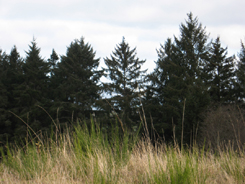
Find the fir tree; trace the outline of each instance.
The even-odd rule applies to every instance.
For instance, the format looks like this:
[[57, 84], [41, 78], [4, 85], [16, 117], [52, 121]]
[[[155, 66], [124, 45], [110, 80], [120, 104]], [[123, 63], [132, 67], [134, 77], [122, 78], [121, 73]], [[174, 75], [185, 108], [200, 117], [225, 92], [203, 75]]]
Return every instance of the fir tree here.
[[236, 72], [237, 81], [236, 86], [236, 97], [238, 101], [243, 103], [245, 98], [245, 47], [242, 41], [241, 43], [241, 49], [238, 55], [239, 61], [238, 59], [238, 64]]
[[10, 125], [9, 124], [7, 120], [8, 120], [8, 115], [7, 117], [8, 110], [8, 108], [7, 110], [9, 104], [8, 99], [8, 93], [6, 84], [7, 76], [7, 72], [8, 66], [7, 57], [8, 57], [6, 53], [1, 50], [0, 51], [0, 141], [1, 143], [5, 143], [6, 139], [10, 136], [11, 130], [9, 130]]
[[116, 47], [110, 58], [106, 57], [104, 60], [106, 65], [105, 71], [107, 76], [111, 81], [105, 85], [106, 91], [112, 96], [109, 100], [114, 109], [111, 110], [115, 110], [121, 112], [122, 120], [130, 126], [132, 125], [132, 115], [135, 113], [136, 109], [139, 105], [139, 95], [143, 92], [140, 90], [144, 88], [143, 81], [143, 77], [147, 70], [141, 70], [141, 66], [145, 63], [145, 60], [140, 60], [136, 56], [136, 48], [131, 50], [128, 43], [126, 43], [124, 37], [123, 38], [122, 42], [118, 45]]
[[57, 109], [53, 109], [52, 107], [54, 103], [54, 101], [57, 97], [56, 96], [57, 94], [55, 93], [59, 85], [59, 81], [56, 81], [55, 71], [57, 68], [58, 63], [59, 59], [59, 57], [54, 49], [53, 49], [49, 59], [48, 58], [49, 67], [50, 65], [50, 70], [48, 84], [48, 93], [49, 105], [48, 104], [49, 108], [48, 111], [52, 117], [56, 117], [57, 115]]
[[48, 61], [51, 67], [51, 72], [50, 70], [51, 74], [51, 79], [54, 74], [54, 70], [57, 66], [57, 63], [59, 59], [59, 57], [54, 49], [52, 51], [52, 55], [51, 53], [49, 60], [48, 58]]
[[217, 39], [212, 44], [211, 53], [210, 51], [211, 57], [209, 63], [207, 64], [207, 68], [208, 68], [207, 72], [210, 76], [210, 78], [208, 82], [209, 86], [209, 91], [211, 98], [212, 102], [221, 103], [234, 101], [233, 96], [234, 91], [233, 86], [233, 79], [235, 74], [234, 71], [234, 56], [230, 57], [227, 57], [227, 48], [222, 48], [221, 46], [220, 39], [218, 36]]
[[[202, 119], [201, 114], [205, 109], [209, 103], [209, 96], [207, 90], [207, 86], [205, 83], [206, 73], [203, 71], [209, 59], [209, 49], [208, 36], [206, 33], [205, 28], [199, 23], [197, 18], [193, 18], [192, 13], [189, 13], [185, 24], [180, 24], [180, 38], [174, 37], [174, 41], [172, 44], [170, 38], [158, 52], [157, 66], [151, 77], [153, 77], [151, 80], [155, 86], [155, 95], [159, 100], [160, 111], [162, 111], [162, 128], [168, 127], [166, 128], [165, 135], [171, 135], [170, 128], [174, 122], [176, 126], [176, 135], [181, 135], [183, 116], [183, 109], [185, 106], [184, 119], [184, 139], [189, 142], [191, 133]], [[164, 126], [165, 123], [169, 126]]]
[[20, 95], [21, 91], [19, 91], [19, 88], [23, 82], [24, 81], [23, 76], [23, 69], [22, 71], [23, 60], [17, 50], [16, 46], [14, 46], [11, 51], [9, 56], [8, 57], [8, 66], [6, 74], [7, 75], [6, 82], [6, 86], [8, 93], [8, 105], [6, 114], [7, 118], [6, 124], [8, 125], [8, 130], [4, 130], [10, 134], [8, 135], [12, 135], [8, 138], [8, 141], [13, 141], [13, 133], [16, 127], [16, 123], [17, 119], [12, 113], [15, 113], [16, 115], [20, 115], [21, 109], [19, 102]]
[[54, 70], [53, 82], [59, 85], [55, 91], [55, 102], [53, 108], [59, 109], [62, 114], [63, 118], [66, 117], [70, 121], [72, 116], [78, 118], [84, 117], [86, 112], [90, 112], [95, 105], [96, 100], [100, 99], [101, 88], [100, 90], [99, 80], [102, 75], [103, 71], [98, 69], [99, 63], [99, 59], [94, 58], [96, 54], [90, 44], [84, 42], [84, 38], [79, 39], [81, 40], [76, 40], [69, 45], [66, 55], [61, 57], [61, 61]]
[[23, 76], [23, 72], [22, 68], [23, 64], [23, 60], [20, 56], [19, 51], [18, 53], [17, 49], [15, 45], [12, 49], [8, 58], [9, 68], [8, 66], [7, 76], [8, 92], [9, 92], [8, 96], [9, 96], [10, 107], [11, 111], [17, 114], [18, 114], [20, 109], [18, 107], [19, 103], [18, 99], [19, 95], [19, 93], [18, 89], [21, 83], [22, 84], [24, 81]]
[[[187, 14], [188, 18], [185, 24], [181, 24], [180, 29], [180, 37], [175, 39], [176, 54], [178, 55], [178, 60], [181, 60], [181, 67], [183, 67], [185, 71], [184, 72], [182, 80], [183, 80], [185, 85], [183, 89], [182, 98], [186, 99], [186, 103], [184, 104], [184, 100], [179, 100], [182, 105], [181, 111], [182, 111], [185, 104], [184, 121], [184, 139], [189, 142], [191, 134], [191, 132], [195, 132], [197, 126], [203, 119], [202, 114], [210, 102], [210, 98], [207, 91], [208, 87], [206, 83], [205, 84], [206, 73], [204, 69], [209, 60], [209, 56], [210, 44], [208, 41], [208, 36], [204, 27], [198, 21], [197, 17], [193, 18], [193, 13]], [[181, 128], [182, 130], [182, 123], [181, 126], [178, 122], [177, 130]], [[181, 120], [183, 122], [183, 114]]]
[[[24, 81], [18, 88], [19, 93], [18, 102], [20, 110], [20, 114], [16, 114], [28, 123], [34, 130], [47, 129], [51, 122], [51, 120], [47, 121], [48, 117], [45, 112], [41, 110], [38, 106], [40, 106], [45, 109], [47, 108], [47, 104], [48, 100], [47, 98], [48, 94], [48, 82], [49, 64], [41, 58], [40, 53], [40, 48], [38, 48], [35, 40], [33, 40], [29, 46], [29, 50], [25, 52], [27, 53], [23, 67], [23, 73]], [[20, 121], [18, 121], [17, 127], [15, 131], [15, 136], [17, 137], [26, 136], [26, 126]]]
[[40, 51], [41, 49], [37, 47], [37, 44], [34, 39], [29, 46], [29, 51], [26, 52], [27, 55], [23, 67], [26, 89], [26, 94], [28, 95], [28, 99], [26, 102], [30, 108], [34, 105], [45, 103], [44, 102], [48, 92], [47, 89], [47, 83], [48, 79], [49, 67], [48, 63], [42, 59], [40, 55]]
[[163, 46], [162, 44], [161, 47], [157, 52], [158, 54], [158, 60], [154, 63], [156, 63], [156, 67], [152, 74], [148, 75], [148, 79], [150, 80], [150, 84], [147, 88], [147, 94], [151, 95], [147, 95], [145, 101], [146, 112], [152, 116], [154, 124], [155, 129], [158, 130], [158, 134], [162, 136], [163, 132], [165, 137], [168, 138], [172, 136], [172, 122], [176, 123], [181, 121], [181, 109], [184, 105], [181, 103], [184, 99], [184, 92], [185, 84], [183, 78], [184, 78], [185, 70], [181, 59], [176, 52], [176, 49], [174, 44], [169, 37]]

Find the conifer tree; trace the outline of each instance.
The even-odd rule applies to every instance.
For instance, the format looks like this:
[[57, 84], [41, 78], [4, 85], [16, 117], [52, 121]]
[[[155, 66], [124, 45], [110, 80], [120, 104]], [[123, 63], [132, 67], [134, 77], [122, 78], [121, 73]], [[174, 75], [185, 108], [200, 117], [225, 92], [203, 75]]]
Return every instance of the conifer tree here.
[[233, 96], [234, 93], [233, 80], [235, 74], [234, 71], [234, 56], [230, 57], [227, 57], [227, 48], [222, 48], [221, 46], [220, 39], [218, 36], [214, 43], [212, 43], [212, 47], [210, 52], [211, 56], [210, 60], [206, 66], [207, 68], [207, 72], [210, 76], [210, 78], [208, 82], [209, 87], [209, 91], [211, 98], [212, 102], [221, 103], [234, 101]]
[[[19, 116], [29, 124], [34, 130], [49, 129], [48, 127], [51, 123], [51, 120], [47, 121], [48, 117], [45, 112], [41, 110], [38, 106], [40, 106], [45, 109], [47, 108], [47, 104], [48, 98], [47, 100], [48, 90], [48, 82], [49, 64], [45, 60], [41, 58], [40, 53], [41, 49], [37, 47], [37, 42], [33, 38], [33, 40], [29, 46], [29, 50], [25, 52], [27, 53], [23, 66], [23, 76], [24, 80], [22, 84], [18, 87], [19, 95], [18, 99], [19, 101], [20, 114], [16, 114]], [[18, 121], [16, 130], [15, 131], [15, 136], [17, 137], [26, 136], [26, 126], [22, 121]]]
[[27, 55], [23, 67], [24, 74], [26, 87], [26, 93], [28, 96], [28, 98], [26, 102], [30, 108], [34, 105], [45, 103], [45, 96], [46, 98], [48, 92], [47, 89], [47, 85], [49, 69], [49, 64], [41, 58], [40, 53], [41, 49], [37, 47], [37, 43], [34, 39], [29, 46], [29, 51], [26, 52]]
[[16, 127], [16, 123], [17, 119], [12, 113], [15, 113], [16, 115], [20, 115], [21, 109], [19, 102], [20, 93], [19, 88], [23, 82], [24, 81], [23, 76], [23, 69], [22, 71], [23, 60], [20, 56], [19, 51], [18, 53], [17, 49], [15, 45], [11, 50], [10, 54], [8, 57], [8, 67], [6, 73], [7, 78], [6, 79], [6, 88], [8, 92], [7, 94], [8, 96], [8, 105], [6, 113], [7, 120], [5, 124], [8, 125], [8, 130], [4, 130], [10, 134], [8, 135], [12, 135], [8, 138], [8, 141], [13, 141], [13, 133]]
[[13, 113], [19, 114], [19, 110], [18, 106], [19, 100], [18, 102], [19, 95], [19, 91], [18, 89], [20, 86], [24, 81], [23, 76], [23, 72], [22, 68], [23, 64], [23, 60], [20, 56], [19, 51], [18, 53], [17, 49], [15, 45], [12, 49], [8, 58], [9, 68], [8, 66], [7, 75], [8, 93], [10, 106], [9, 107]]
[[52, 50], [52, 54], [51, 54], [49, 59], [48, 60], [48, 61], [51, 67], [50, 71], [51, 75], [51, 79], [54, 74], [54, 70], [57, 66], [57, 63], [59, 59], [59, 57], [54, 49]]
[[94, 58], [96, 53], [93, 49], [89, 43], [85, 43], [84, 38], [79, 39], [81, 40], [76, 40], [69, 45], [66, 55], [61, 56], [61, 61], [54, 70], [53, 82], [59, 85], [55, 91], [55, 103], [53, 108], [59, 108], [61, 115], [66, 117], [69, 122], [72, 117], [77, 118], [81, 118], [85, 116], [85, 115], [89, 116], [89, 114], [85, 114], [86, 112], [90, 112], [95, 105], [96, 100], [100, 99], [101, 88], [100, 90], [99, 80], [103, 73], [103, 71], [98, 69], [99, 63], [99, 59]]
[[236, 72], [237, 83], [236, 84], [236, 99], [240, 102], [244, 103], [245, 95], [245, 47], [243, 42], [241, 42], [241, 49], [238, 55], [239, 61], [238, 59], [238, 64]]
[[165, 138], [170, 138], [172, 135], [172, 122], [181, 122], [181, 109], [184, 105], [181, 103], [184, 99], [184, 92], [185, 84], [183, 79], [185, 74], [185, 69], [183, 66], [182, 60], [176, 52], [177, 51], [174, 44], [169, 37], [163, 46], [161, 43], [161, 49], [157, 50], [158, 56], [158, 60], [154, 63], [156, 63], [156, 67], [152, 73], [148, 77], [150, 83], [147, 87], [147, 93], [146, 98], [144, 102], [147, 114], [149, 117], [149, 112], [153, 120], [155, 129], [158, 130], [158, 134], [160, 135], [164, 134]]
[[[184, 119], [184, 127], [183, 128], [181, 124], [181, 129], [184, 128], [184, 129], [185, 140], [189, 142], [191, 134], [191, 132], [195, 132], [197, 126], [203, 119], [201, 115], [206, 108], [210, 102], [210, 98], [208, 92], [207, 93], [208, 87], [206, 83], [205, 84], [206, 73], [204, 70], [205, 66], [209, 60], [209, 56], [210, 44], [208, 41], [208, 35], [206, 32], [205, 27], [203, 27], [201, 23], [199, 23], [197, 17], [193, 18], [193, 14], [189, 13], [185, 24], [181, 24], [180, 29], [180, 37], [178, 38], [175, 37], [175, 43], [176, 53], [178, 56], [178, 60], [181, 60], [181, 67], [185, 69], [182, 80], [184, 81], [184, 86], [182, 96], [183, 100], [180, 100], [182, 106], [181, 111], [183, 111], [184, 104], [185, 106], [185, 110], [184, 115], [182, 113], [181, 123]], [[176, 127], [180, 129], [180, 124], [178, 123]], [[185, 104], [183, 102], [185, 98]]]
[[106, 57], [104, 60], [106, 65], [105, 71], [107, 76], [111, 81], [105, 85], [106, 91], [112, 96], [109, 100], [114, 109], [119, 112], [120, 111], [122, 120], [130, 126], [131, 126], [133, 122], [132, 117], [136, 110], [139, 105], [139, 96], [142, 92], [141, 90], [144, 86], [143, 82], [143, 77], [147, 70], [141, 70], [141, 66], [145, 63], [145, 60], [139, 60], [136, 55], [136, 48], [130, 50], [129, 44], [125, 42], [124, 36], [122, 42], [118, 45], [116, 47], [110, 58]]
[[[201, 114], [209, 103], [209, 96], [207, 91], [208, 87], [205, 83], [207, 77], [204, 68], [209, 59], [209, 49], [208, 36], [206, 33], [205, 28], [199, 23], [197, 18], [193, 18], [192, 13], [187, 14], [188, 18], [185, 23], [180, 25], [180, 38], [174, 37], [174, 41], [173, 44], [169, 38], [163, 47], [158, 51], [158, 55], [157, 66], [151, 77], [152, 84], [155, 84], [155, 95], [159, 100], [160, 111], [162, 111], [162, 126], [168, 125], [166, 130], [165, 128], [165, 135], [171, 135], [171, 132], [172, 124], [176, 124], [176, 135], [181, 135], [183, 120], [184, 122], [184, 138], [186, 141], [190, 141], [191, 131], [192, 133], [202, 119]], [[183, 109], [185, 109], [184, 116], [183, 115]]]
[[6, 139], [10, 136], [9, 126], [10, 127], [7, 121], [8, 105], [9, 105], [8, 100], [8, 93], [6, 84], [7, 76], [7, 72], [8, 66], [7, 57], [8, 57], [6, 53], [1, 50], [0, 51], [0, 142], [5, 143]]
[[54, 101], [57, 97], [56, 96], [56, 91], [59, 85], [59, 81], [54, 80], [58, 78], [55, 77], [55, 71], [57, 68], [58, 63], [59, 59], [59, 57], [54, 49], [53, 49], [49, 59], [48, 60], [49, 65], [50, 67], [50, 71], [48, 85], [48, 91], [49, 107], [48, 111], [52, 117], [56, 117], [57, 115], [57, 109], [51, 107], [54, 105]]

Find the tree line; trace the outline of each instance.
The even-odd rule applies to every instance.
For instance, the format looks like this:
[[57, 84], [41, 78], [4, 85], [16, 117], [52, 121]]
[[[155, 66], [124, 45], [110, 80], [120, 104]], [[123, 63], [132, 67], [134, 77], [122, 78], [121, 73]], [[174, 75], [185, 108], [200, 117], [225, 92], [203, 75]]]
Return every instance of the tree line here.
[[[9, 54], [0, 50], [0, 143], [4, 144], [9, 141], [23, 140], [30, 132], [23, 120], [35, 131], [50, 132], [53, 125], [50, 116], [62, 126], [73, 123], [78, 119], [84, 120], [89, 119], [91, 115], [95, 115], [102, 123], [105, 129], [110, 126], [110, 122], [119, 117], [125, 127], [134, 130], [139, 127], [144, 118], [152, 135], [158, 135], [166, 140], [172, 140], [174, 130], [178, 139], [180, 139], [183, 122], [184, 126], [183, 132], [184, 141], [188, 142], [192, 133], [205, 120], [203, 115], [210, 106], [214, 107], [220, 104], [238, 104], [243, 107], [245, 95], [245, 48], [242, 42], [238, 56], [228, 56], [227, 47], [221, 46], [221, 38], [210, 39], [205, 28], [192, 13], [188, 13], [186, 22], [180, 24], [180, 35], [166, 40], [157, 51], [158, 57], [154, 71], [146, 75], [147, 70], [140, 69], [147, 60], [142, 60], [137, 57], [136, 48], [131, 49], [124, 37], [120, 43], [116, 45], [115, 49], [110, 56], [104, 58], [105, 68], [99, 68], [100, 59], [90, 44], [85, 42], [84, 38], [74, 40], [67, 48], [66, 54], [59, 56], [53, 48], [49, 59], [45, 60], [41, 57], [39, 47], [34, 39], [31, 43], [24, 59], [20, 55], [15, 45]], [[109, 82], [100, 81], [102, 76], [106, 76]]]

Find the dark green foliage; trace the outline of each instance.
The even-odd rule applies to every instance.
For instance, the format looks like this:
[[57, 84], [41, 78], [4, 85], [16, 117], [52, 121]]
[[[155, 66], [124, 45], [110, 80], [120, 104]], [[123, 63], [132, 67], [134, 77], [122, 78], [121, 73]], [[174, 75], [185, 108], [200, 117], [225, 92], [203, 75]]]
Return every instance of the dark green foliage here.
[[6, 84], [7, 76], [8, 63], [7, 60], [7, 54], [1, 50], [0, 51], [0, 145], [5, 142], [2, 141], [10, 134], [9, 128], [10, 126], [8, 121], [7, 120], [7, 108], [9, 104], [8, 101], [8, 93]]
[[25, 53], [27, 54], [23, 67], [25, 82], [23, 85], [25, 86], [24, 91], [25, 97], [25, 106], [29, 108], [28, 111], [35, 105], [39, 105], [45, 102], [45, 98], [47, 95], [47, 84], [48, 78], [47, 74], [49, 73], [49, 67], [48, 63], [43, 60], [40, 55], [40, 48], [38, 48], [36, 43], [34, 39], [29, 46], [29, 51]]
[[[209, 58], [208, 57], [209, 45], [207, 41], [208, 40], [208, 36], [200, 23], [198, 23], [198, 19], [193, 17], [192, 13], [190, 13], [186, 22], [186, 24], [181, 24], [180, 29], [180, 38], [174, 37], [174, 43], [169, 38], [163, 47], [163, 44], [158, 51], [158, 59], [156, 63], [157, 66], [155, 70], [149, 77], [154, 88], [152, 90], [152, 99], [156, 98], [158, 102], [155, 106], [155, 109], [159, 109], [158, 116], [157, 129], [159, 130], [163, 129], [165, 132], [165, 138], [169, 139], [173, 128], [174, 123], [176, 126], [176, 134], [178, 139], [181, 134], [183, 115], [183, 109], [185, 105], [184, 120], [184, 133], [186, 142], [190, 140], [191, 132], [194, 131], [198, 123], [202, 120], [201, 113], [209, 103], [209, 96], [207, 92], [207, 87], [204, 82], [205, 73], [203, 69]], [[186, 104], [184, 102], [186, 98]]]
[[239, 59], [238, 63], [238, 67], [236, 73], [237, 80], [236, 89], [236, 99], [237, 97], [238, 101], [243, 102], [243, 100], [245, 97], [245, 47], [243, 43], [241, 41], [241, 49], [238, 55]]
[[48, 84], [48, 94], [47, 98], [49, 99], [47, 106], [50, 108], [46, 109], [50, 114], [52, 117], [56, 117], [57, 115], [57, 109], [52, 109], [52, 107], [54, 104], [54, 100], [57, 99], [56, 94], [57, 87], [59, 86], [59, 81], [55, 75], [55, 71], [57, 68], [58, 63], [59, 59], [59, 57], [55, 51], [54, 49], [53, 49], [49, 59], [48, 58], [49, 67], [50, 65], [50, 70]]
[[[22, 65], [23, 67], [23, 60], [20, 56], [17, 50], [16, 46], [14, 46], [11, 51], [9, 56], [8, 57], [8, 68], [6, 73], [7, 77], [5, 81], [8, 93], [8, 106], [6, 109], [6, 114], [7, 118], [6, 120], [8, 123], [8, 129], [4, 131], [6, 132], [10, 132], [9, 135], [13, 136], [13, 130], [15, 130], [16, 126], [16, 119], [11, 112], [16, 114], [20, 114], [21, 110], [20, 103], [20, 93], [19, 89], [24, 81], [23, 74]], [[11, 140], [10, 138], [7, 139]]]
[[[148, 86], [147, 94], [145, 101], [146, 112], [147, 114], [150, 112], [153, 118], [154, 126], [158, 131], [158, 133], [164, 133], [165, 131], [165, 136], [170, 137], [171, 135], [172, 123], [172, 119], [176, 123], [177, 120], [181, 120], [181, 114], [180, 110], [183, 105], [180, 101], [183, 101], [184, 97], [183, 94], [184, 84], [183, 79], [184, 69], [181, 65], [181, 61], [176, 53], [176, 49], [170, 38], [165, 43], [165, 45], [161, 45], [161, 47], [158, 51], [158, 60], [156, 63], [156, 67], [153, 73], [150, 75], [148, 77], [151, 82], [151, 86]], [[166, 133], [171, 133], [167, 135]]]
[[62, 117], [59, 118], [67, 118], [68, 122], [72, 117], [77, 118], [83, 118], [85, 111], [90, 111], [95, 104], [96, 100], [100, 98], [100, 89], [99, 80], [102, 75], [103, 71], [97, 69], [99, 65], [99, 59], [95, 59], [95, 54], [96, 54], [90, 44], [84, 42], [84, 38], [79, 39], [81, 40], [76, 40], [69, 45], [66, 55], [61, 57], [61, 61], [54, 70], [54, 73], [51, 77], [52, 84], [54, 88], [54, 106], [51, 108], [55, 111], [59, 108], [60, 113]]
[[48, 61], [50, 65], [51, 70], [50, 68], [51, 71], [50, 72], [51, 78], [54, 74], [55, 67], [56, 69], [57, 67], [57, 63], [59, 59], [59, 57], [53, 48], [52, 53], [53, 54], [51, 54], [49, 59], [48, 60]]
[[[49, 125], [51, 121], [47, 121], [47, 116], [44, 111], [43, 111], [37, 106], [41, 106], [45, 109], [48, 102], [47, 98], [48, 94], [48, 82], [49, 64], [42, 59], [40, 55], [40, 48], [37, 47], [37, 44], [34, 39], [29, 46], [29, 50], [25, 53], [27, 54], [23, 66], [23, 75], [24, 81], [17, 87], [18, 93], [17, 99], [19, 106], [19, 111], [17, 115], [30, 125], [35, 131], [45, 128]], [[17, 118], [15, 118], [16, 123], [15, 134], [16, 137], [22, 138], [26, 137], [26, 125]]]
[[140, 60], [136, 56], [136, 48], [131, 50], [128, 43], [126, 43], [124, 37], [122, 41], [119, 45], [117, 45], [110, 58], [106, 57], [104, 60], [107, 67], [105, 70], [106, 72], [106, 76], [112, 81], [104, 84], [106, 92], [113, 96], [109, 100], [110, 104], [114, 107], [110, 110], [115, 110], [120, 113], [121, 119], [122, 117], [123, 122], [132, 127], [133, 119], [133, 115], [136, 114], [136, 108], [140, 106], [139, 98], [142, 93], [141, 89], [143, 89], [143, 83], [144, 73], [148, 70], [141, 70], [141, 66], [145, 63], [145, 60]]
[[211, 56], [210, 60], [206, 66], [207, 70], [206, 71], [209, 76], [209, 80], [207, 82], [209, 86], [209, 91], [211, 98], [212, 102], [216, 103], [233, 102], [234, 100], [232, 96], [234, 94], [233, 90], [233, 79], [235, 74], [234, 71], [234, 56], [232, 57], [227, 57], [227, 48], [222, 48], [221, 46], [220, 39], [219, 37], [212, 43], [212, 47], [210, 52]]
[[12, 141], [13, 139], [13, 134], [16, 127], [16, 120], [10, 112], [17, 113], [20, 111], [20, 106], [18, 99], [19, 92], [18, 90], [19, 86], [23, 81], [23, 75], [22, 68], [23, 60], [20, 56], [17, 50], [16, 46], [14, 46], [11, 51], [10, 55], [6, 55], [5, 53], [1, 53], [1, 59], [0, 57], [1, 62], [0, 73], [1, 77], [0, 78], [0, 94], [1, 92], [0, 99], [0, 134], [0, 142], [4, 144], [5, 144], [7, 140]]

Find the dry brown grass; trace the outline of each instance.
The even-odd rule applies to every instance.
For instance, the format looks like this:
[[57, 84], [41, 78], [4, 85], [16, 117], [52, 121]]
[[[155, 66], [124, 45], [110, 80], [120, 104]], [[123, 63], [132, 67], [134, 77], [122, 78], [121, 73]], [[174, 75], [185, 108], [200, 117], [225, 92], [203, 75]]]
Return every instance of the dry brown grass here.
[[[245, 183], [245, 158], [243, 153], [238, 154], [229, 150], [220, 152], [216, 155], [208, 152], [203, 152], [197, 149], [182, 151], [177, 147], [168, 146], [163, 144], [157, 148], [153, 147], [149, 142], [145, 140], [140, 141], [131, 153], [128, 161], [122, 164], [117, 163], [112, 154], [108, 150], [96, 149], [96, 152], [85, 158], [79, 158], [71, 147], [71, 143], [69, 139], [63, 138], [64, 143], [55, 149], [55, 154], [51, 154], [51, 151], [46, 151], [46, 162], [35, 160], [32, 161], [38, 164], [39, 169], [33, 175], [28, 177], [28, 171], [25, 171], [26, 168], [22, 167], [23, 161], [19, 152], [14, 157], [16, 164], [19, 165], [23, 172], [18, 171], [2, 163], [0, 165], [0, 184], [15, 183], [19, 183], [23, 184], [32, 183], [39, 183], [46, 184], [57, 183], [61, 184], [70, 183], [142, 183], [162, 183], [162, 177], [166, 179], [164, 183], [171, 183], [171, 179], [177, 181], [172, 183], [181, 183], [181, 181], [189, 181], [189, 183], [217, 183], [221, 184], [240, 183]], [[179, 180], [180, 177], [187, 177], [186, 180]], [[171, 171], [177, 172], [171, 174]]]
[[[90, 131], [85, 127], [75, 128], [74, 134], [68, 131], [61, 135], [55, 135], [56, 139], [46, 139], [40, 147], [34, 142], [29, 147], [21, 148], [11, 149], [12, 153], [5, 157], [0, 164], [0, 184], [17, 183], [23, 184], [32, 183], [52, 184], [79, 183], [98, 183], [113, 184], [117, 183], [121, 184], [142, 183], [177, 183], [211, 183], [218, 184], [245, 183], [245, 155], [241, 144], [239, 149], [233, 149], [232, 145], [227, 144], [222, 147], [218, 146], [216, 151], [197, 147], [180, 149], [177, 145], [167, 145], [163, 143], [156, 144], [153, 146], [148, 138], [140, 139], [135, 146], [127, 136], [120, 140], [118, 131], [112, 131], [112, 141], [107, 142], [101, 131], [97, 131], [92, 122]], [[210, 115], [214, 119], [213, 124], [217, 121]], [[216, 117], [221, 117], [218, 113]], [[211, 135], [215, 134], [210, 131]]]

